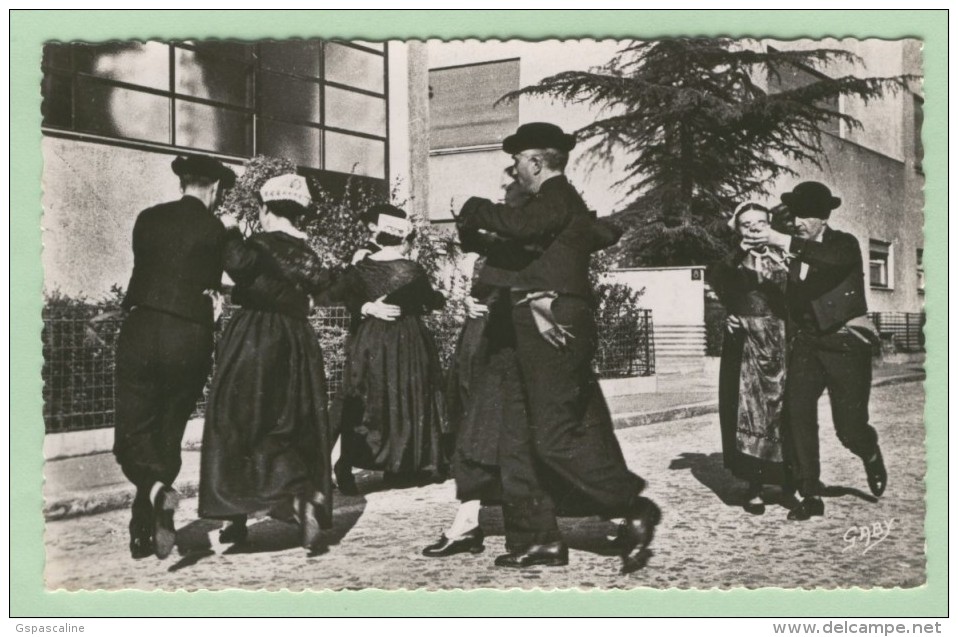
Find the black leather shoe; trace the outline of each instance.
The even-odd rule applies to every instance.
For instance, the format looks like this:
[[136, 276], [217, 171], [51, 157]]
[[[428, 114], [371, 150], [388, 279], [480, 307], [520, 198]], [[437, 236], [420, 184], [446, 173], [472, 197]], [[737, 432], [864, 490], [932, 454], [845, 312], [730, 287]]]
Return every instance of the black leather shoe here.
[[163, 486], [157, 493], [153, 503], [153, 538], [156, 556], [160, 559], [164, 559], [169, 556], [175, 546], [176, 534], [173, 518], [173, 514], [178, 506], [179, 496], [171, 487]]
[[824, 505], [822, 500], [817, 497], [806, 497], [795, 507], [791, 510], [787, 516], [787, 520], [800, 521], [804, 521], [816, 516], [823, 516], [824, 512]]
[[743, 509], [744, 511], [753, 515], [761, 515], [765, 513], [766, 507], [764, 502], [760, 500], [750, 500], [743, 505]]
[[358, 495], [358, 490], [352, 470], [351, 466], [337, 462], [334, 467], [334, 475], [337, 487], [341, 494], [346, 495]]
[[616, 543], [621, 549], [622, 568], [620, 573], [625, 574], [637, 571], [644, 567], [652, 553], [648, 548], [653, 539], [655, 528], [661, 520], [661, 510], [655, 503], [645, 497], [641, 497], [636, 500], [635, 513], [620, 526], [619, 536]]
[[131, 521], [130, 528], [131, 539], [130, 546], [131, 555], [133, 559], [142, 559], [154, 555], [154, 546], [152, 534], [149, 525], [136, 524]]
[[473, 554], [477, 554], [484, 551], [484, 533], [480, 527], [475, 527], [455, 540], [451, 540], [443, 533], [438, 541], [422, 550], [422, 555], [428, 557], [444, 557], [467, 552]]
[[245, 522], [242, 523], [232, 522], [224, 529], [219, 532], [219, 542], [223, 544], [243, 544], [248, 538], [248, 528]]
[[886, 469], [880, 449], [876, 448], [875, 456], [870, 460], [863, 460], [866, 472], [869, 487], [873, 495], [880, 497], [886, 489], [888, 478]]
[[564, 566], [568, 564], [568, 548], [564, 542], [558, 541], [546, 544], [535, 544], [521, 552], [504, 554], [497, 557], [494, 562], [497, 567], [524, 568], [536, 566]]

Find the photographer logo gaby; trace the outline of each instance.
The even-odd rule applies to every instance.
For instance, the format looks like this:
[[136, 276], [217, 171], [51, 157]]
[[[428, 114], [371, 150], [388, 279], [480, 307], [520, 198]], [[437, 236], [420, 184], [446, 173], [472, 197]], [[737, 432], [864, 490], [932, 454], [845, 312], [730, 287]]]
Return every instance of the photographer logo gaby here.
[[870, 525], [856, 526], [852, 526], [847, 529], [843, 535], [843, 540], [847, 543], [842, 552], [861, 547], [863, 555], [889, 537], [893, 524], [896, 520], [892, 518], [885, 521], [879, 521]]

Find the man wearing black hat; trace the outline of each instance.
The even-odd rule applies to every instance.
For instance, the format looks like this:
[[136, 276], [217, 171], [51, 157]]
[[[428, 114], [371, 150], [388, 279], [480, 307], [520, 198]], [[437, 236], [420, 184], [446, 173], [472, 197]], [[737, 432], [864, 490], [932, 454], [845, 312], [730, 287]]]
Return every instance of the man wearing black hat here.
[[514, 276], [511, 285], [512, 325], [514, 331], [521, 386], [506, 388], [525, 396], [529, 418], [509, 423], [501, 430], [499, 449], [507, 554], [496, 558], [497, 566], [516, 567], [566, 565], [569, 553], [557, 530], [555, 497], [563, 492], [571, 499], [584, 499], [608, 518], [623, 518], [618, 537], [625, 573], [641, 567], [649, 555], [647, 548], [661, 513], [655, 504], [639, 495], [646, 483], [628, 470], [612, 428], [611, 417], [591, 366], [597, 340], [589, 272], [593, 215], [564, 174], [569, 152], [575, 146], [575, 138], [548, 122], [523, 125], [503, 142], [503, 150], [513, 156], [517, 182], [530, 198], [517, 208], [474, 197], [466, 201], [458, 221], [465, 230], [481, 229], [539, 247], [543, 253]]
[[223, 223], [212, 214], [224, 191], [235, 183], [235, 174], [220, 162], [207, 156], [177, 157], [172, 163], [173, 172], [179, 177], [183, 198], [155, 206], [139, 213], [133, 231], [134, 268], [122, 308], [129, 311], [118, 338], [116, 372], [116, 417], [114, 453], [125, 475], [137, 488], [130, 525], [132, 557], [139, 559], [154, 554], [163, 559], [169, 555], [175, 543], [173, 516], [178, 497], [172, 486], [181, 466], [180, 448], [186, 424], [201, 394], [212, 364], [214, 313], [210, 292], [220, 288], [223, 271], [222, 250], [226, 234]]
[[767, 235], [745, 240], [758, 245], [768, 242], [792, 253], [787, 292], [789, 307], [791, 340], [786, 389], [787, 427], [792, 469], [804, 500], [787, 515], [790, 520], [805, 520], [825, 513], [821, 493], [817, 407], [818, 400], [827, 387], [836, 434], [843, 445], [863, 460], [870, 489], [876, 497], [883, 493], [887, 483], [887, 475], [875, 430], [869, 425], [868, 405], [871, 382], [871, 351], [877, 335], [867, 319], [863, 261], [858, 241], [853, 235], [830, 228], [827, 223], [832, 211], [841, 205], [841, 199], [834, 197], [828, 187], [818, 182], [803, 182], [780, 198], [794, 218], [794, 237], [770, 229]]

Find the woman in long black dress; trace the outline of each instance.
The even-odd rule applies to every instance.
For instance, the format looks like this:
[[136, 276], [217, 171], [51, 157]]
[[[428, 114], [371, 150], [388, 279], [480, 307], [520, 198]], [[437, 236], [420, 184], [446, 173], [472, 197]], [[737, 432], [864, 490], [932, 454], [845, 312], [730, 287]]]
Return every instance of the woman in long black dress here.
[[[784, 484], [786, 480], [782, 446], [783, 408], [786, 361], [785, 318], [785, 289], [787, 270], [785, 255], [770, 246], [757, 251], [741, 249], [730, 259], [709, 268], [706, 277], [729, 314], [723, 341], [719, 383], [720, 422], [725, 466], [737, 477], [748, 482], [745, 510], [756, 515], [765, 511], [761, 493], [763, 484]], [[729, 224], [743, 238], [758, 229], [769, 226], [769, 209], [754, 203], [740, 205]]]
[[445, 476], [449, 464], [441, 440], [447, 429], [441, 368], [435, 343], [422, 318], [424, 314], [443, 307], [444, 296], [432, 288], [425, 270], [409, 257], [415, 236], [411, 223], [400, 209], [388, 206], [393, 210], [379, 214], [377, 243], [382, 249], [368, 255], [348, 269], [330, 292], [323, 297], [322, 303], [343, 302], [353, 314], [353, 326], [346, 347], [342, 396], [341, 455], [336, 467], [336, 475], [340, 490], [345, 493], [355, 492], [352, 467], [384, 472], [386, 481], [391, 483], [403, 479], [437, 479]]
[[232, 521], [219, 537], [224, 542], [243, 542], [247, 536], [246, 519], [251, 513], [275, 510], [291, 502], [300, 524], [303, 547], [314, 548], [322, 529], [331, 526], [332, 499], [326, 383], [322, 352], [307, 318], [312, 304], [311, 297], [329, 288], [329, 276], [293, 222], [306, 213], [310, 201], [305, 179], [295, 175], [285, 175], [268, 180], [261, 190], [260, 220], [265, 231], [244, 239], [237, 229], [231, 228], [225, 254], [226, 270], [235, 283], [231, 300], [238, 306], [219, 341], [214, 377], [207, 407], [201, 461], [199, 515]]

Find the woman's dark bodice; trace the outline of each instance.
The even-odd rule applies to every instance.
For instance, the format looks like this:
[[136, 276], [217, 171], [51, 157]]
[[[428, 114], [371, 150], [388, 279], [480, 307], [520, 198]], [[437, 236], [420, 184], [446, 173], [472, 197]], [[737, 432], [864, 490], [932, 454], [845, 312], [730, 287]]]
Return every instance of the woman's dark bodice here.
[[445, 303], [445, 297], [431, 286], [428, 276], [422, 266], [415, 262], [407, 259], [397, 259], [385, 261], [372, 259], [367, 257], [347, 270], [335, 285], [318, 301], [322, 304], [345, 304], [357, 321], [363, 305], [381, 298], [387, 303], [399, 306], [404, 316], [413, 315], [422, 315], [441, 308]]
[[761, 274], [745, 266], [743, 260], [744, 254], [738, 253], [730, 260], [714, 264], [707, 269], [706, 279], [712, 287], [720, 301], [729, 313], [746, 316], [773, 316], [784, 319], [787, 315], [785, 296], [785, 287], [787, 279], [787, 268], [782, 264], [766, 262], [768, 268]]
[[225, 269], [235, 283], [232, 295], [233, 302], [245, 308], [280, 313], [304, 318], [309, 315], [310, 305], [309, 297], [327, 289], [331, 282], [330, 273], [323, 267], [319, 258], [304, 240], [280, 232], [262, 233], [255, 234], [244, 241], [238, 231], [230, 231], [225, 252]]

